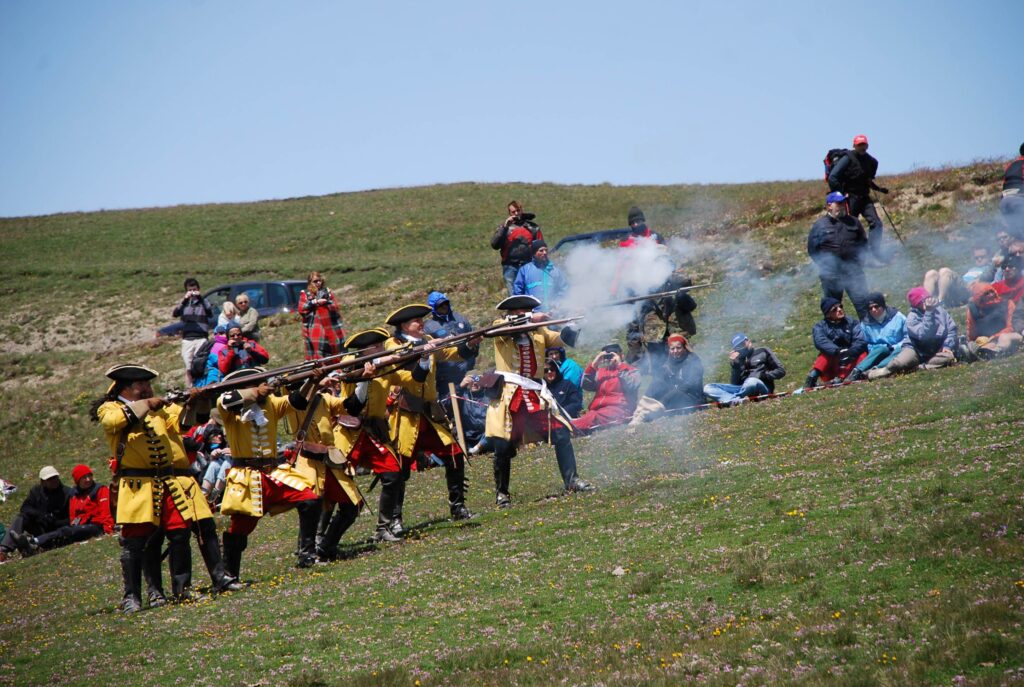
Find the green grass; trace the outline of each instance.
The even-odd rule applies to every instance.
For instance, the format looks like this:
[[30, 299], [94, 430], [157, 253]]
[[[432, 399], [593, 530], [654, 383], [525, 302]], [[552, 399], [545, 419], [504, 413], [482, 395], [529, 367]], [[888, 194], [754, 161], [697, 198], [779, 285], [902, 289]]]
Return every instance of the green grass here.
[[[416, 475], [408, 488], [407, 521], [424, 525], [401, 545], [367, 549], [373, 516], [363, 516], [346, 537], [353, 558], [306, 572], [291, 568], [296, 524], [293, 513], [263, 520], [242, 563], [249, 589], [198, 603], [121, 617], [117, 540], [103, 539], [0, 566], [0, 684], [421, 685], [674, 684], [816, 685], [1005, 684], [1024, 681], [1024, 603], [1022, 474], [1024, 369], [1012, 359], [663, 420], [630, 435], [617, 429], [576, 442], [582, 475], [600, 486], [594, 495], [559, 497], [553, 454], [545, 446], [522, 451], [513, 466], [513, 510], [494, 510], [487, 458], [470, 466], [469, 506], [481, 516], [463, 525], [448, 522], [442, 473]], [[102, 369], [120, 359], [142, 359], [173, 382], [181, 368], [177, 343], [82, 339], [129, 327], [129, 312], [153, 325], [165, 320], [185, 274], [196, 272], [205, 285], [254, 276], [296, 277], [315, 267], [342, 293], [349, 326], [371, 323], [395, 304], [441, 285], [477, 322], [500, 295], [495, 255], [486, 245], [497, 212], [513, 196], [539, 211], [550, 236], [620, 225], [626, 206], [638, 202], [654, 225], [710, 247], [694, 269], [719, 276], [741, 243], [772, 264], [760, 315], [731, 307], [740, 297], [756, 303], [748, 282], [731, 283], [701, 296], [696, 344], [712, 378], [722, 374], [723, 337], [740, 327], [777, 351], [790, 371], [781, 388], [796, 386], [813, 359], [808, 330], [818, 316], [816, 280], [803, 265], [802, 243], [817, 207], [820, 183], [647, 188], [463, 185], [342, 195], [249, 205], [189, 207], [0, 221], [6, 305], [0, 334], [0, 474], [28, 490], [40, 465], [104, 464], [106, 451], [97, 428], [84, 418], [89, 400], [103, 391]], [[912, 243], [907, 262], [876, 278], [894, 301], [936, 257], [935, 237], [956, 241], [965, 209], [950, 208], [951, 225], [932, 225], [927, 206], [910, 202], [921, 188], [939, 198], [981, 186], [980, 207], [991, 207], [995, 165], [985, 164], [885, 180], [902, 192], [891, 208]], [[286, 317], [265, 326], [267, 345], [278, 362], [301, 358], [297, 324]], [[10, 520], [24, 491], [0, 507], [0, 520]], [[196, 553], [196, 582], [208, 580]], [[240, 236], [261, 251], [239, 250]]]

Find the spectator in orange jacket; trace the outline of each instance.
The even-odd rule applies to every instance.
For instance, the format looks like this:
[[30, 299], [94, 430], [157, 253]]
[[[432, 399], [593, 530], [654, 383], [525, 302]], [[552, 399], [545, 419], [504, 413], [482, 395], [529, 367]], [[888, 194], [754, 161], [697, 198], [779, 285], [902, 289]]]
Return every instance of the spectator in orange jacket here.
[[79, 464], [72, 471], [72, 477], [76, 487], [69, 500], [69, 524], [52, 531], [29, 539], [29, 545], [33, 552], [56, 548], [105, 534], [111, 534], [114, 529], [114, 521], [111, 513], [109, 491], [108, 487], [96, 483], [91, 469], [87, 465]]

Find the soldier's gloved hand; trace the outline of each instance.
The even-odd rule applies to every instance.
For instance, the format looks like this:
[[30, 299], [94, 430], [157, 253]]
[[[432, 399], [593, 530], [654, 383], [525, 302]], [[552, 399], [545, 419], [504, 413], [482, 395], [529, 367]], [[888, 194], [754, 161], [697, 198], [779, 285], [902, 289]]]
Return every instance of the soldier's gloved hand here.
[[846, 365], [853, 362], [854, 358], [849, 349], [845, 348], [839, 350], [839, 363], [842, 365]]

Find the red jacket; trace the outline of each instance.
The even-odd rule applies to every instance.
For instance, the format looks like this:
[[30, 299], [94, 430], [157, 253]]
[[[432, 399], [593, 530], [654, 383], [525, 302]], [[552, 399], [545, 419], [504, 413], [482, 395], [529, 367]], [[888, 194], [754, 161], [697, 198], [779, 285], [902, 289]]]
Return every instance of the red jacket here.
[[637, 402], [637, 394], [641, 381], [638, 369], [626, 363], [620, 363], [616, 368], [610, 369], [605, 367], [595, 368], [591, 364], [585, 368], [582, 383], [583, 390], [594, 391], [595, 395], [587, 409], [592, 411], [607, 407], [624, 408], [631, 414], [635, 409]]
[[95, 484], [89, 493], [83, 493], [76, 489], [70, 499], [69, 506], [69, 517], [73, 524], [77, 517], [79, 525], [90, 524], [101, 525], [107, 535], [114, 531], [114, 520], [111, 514], [109, 491], [108, 487]]
[[[239, 369], [246, 369], [267, 363], [270, 357], [268, 352], [258, 343], [249, 339], [243, 339], [243, 347], [226, 346], [218, 354], [218, 370], [225, 376]], [[245, 349], [247, 345], [251, 347]]]
[[1003, 298], [1018, 303], [1024, 293], [1024, 274], [1018, 277], [1017, 281], [1011, 284], [1004, 279], [992, 283], [992, 288]]

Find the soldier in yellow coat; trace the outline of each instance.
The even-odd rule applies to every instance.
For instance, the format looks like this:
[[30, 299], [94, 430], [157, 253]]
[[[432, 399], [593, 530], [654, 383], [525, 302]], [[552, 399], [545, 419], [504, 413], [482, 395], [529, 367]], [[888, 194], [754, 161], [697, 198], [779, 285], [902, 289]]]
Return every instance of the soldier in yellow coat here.
[[[504, 509], [511, 505], [509, 488], [511, 465], [518, 444], [549, 439], [555, 448], [556, 458], [566, 491], [591, 491], [594, 487], [578, 477], [574, 450], [571, 440], [571, 419], [563, 415], [541, 381], [546, 349], [575, 344], [576, 330], [566, 327], [560, 333], [542, 326], [531, 331], [494, 338], [496, 373], [503, 377], [500, 395], [494, 395], [486, 413], [485, 434], [494, 446], [494, 474], [497, 506]], [[534, 296], [520, 295], [504, 299], [496, 308], [510, 317], [529, 313], [541, 303]], [[538, 323], [547, 318], [546, 314], [534, 312], [533, 317]]]
[[[305, 410], [308, 401], [299, 391], [293, 392], [287, 397], [272, 395], [274, 388], [265, 382], [256, 387], [233, 390], [222, 394], [217, 402], [228, 441], [232, 449], [232, 466], [228, 474], [220, 512], [231, 517], [231, 524], [224, 534], [224, 555], [228, 572], [238, 578], [242, 554], [248, 543], [248, 537], [265, 513], [277, 514], [295, 507], [299, 515], [299, 540], [297, 567], [304, 568], [316, 564], [315, 536], [320, 510], [320, 498], [313, 489], [315, 482], [311, 477], [280, 461], [277, 455], [277, 424], [293, 408]], [[259, 368], [235, 371], [225, 381], [260, 372]]]
[[404, 501], [404, 485], [414, 464], [418, 470], [441, 464], [445, 469], [451, 517], [455, 520], [467, 519], [473, 516], [465, 504], [465, 464], [463, 451], [449, 429], [447, 417], [437, 400], [436, 375], [436, 362], [475, 357], [479, 340], [464, 342], [457, 348], [430, 348], [430, 337], [423, 333], [423, 318], [431, 312], [430, 306], [422, 304], [412, 304], [399, 309], [390, 314], [385, 322], [395, 328], [395, 334], [384, 346], [391, 351], [409, 345], [427, 344], [428, 348], [420, 359], [397, 371], [400, 379], [399, 392], [390, 417], [391, 436], [402, 459], [402, 471], [395, 505], [386, 528], [378, 528], [378, 538], [388, 539], [388, 533], [397, 537], [403, 532], [402, 513]]
[[113, 381], [105, 395], [93, 405], [92, 416], [102, 427], [115, 459], [115, 476], [118, 480], [116, 522], [120, 526], [121, 560], [124, 588], [122, 611], [135, 612], [141, 609], [141, 581], [144, 570], [150, 587], [149, 606], [161, 605], [166, 602], [160, 584], [160, 549], [165, 534], [169, 542], [172, 591], [176, 598], [187, 598], [191, 583], [191, 528], [195, 525], [200, 541], [200, 547], [217, 591], [241, 589], [236, 578], [225, 573], [211, 511], [190, 468], [183, 442], [180, 424], [183, 408], [153, 395], [151, 381], [158, 373], [141, 365], [125, 364], [111, 367], [105, 375]]

